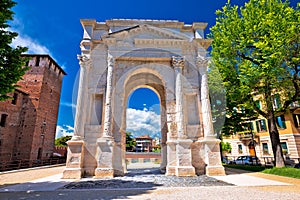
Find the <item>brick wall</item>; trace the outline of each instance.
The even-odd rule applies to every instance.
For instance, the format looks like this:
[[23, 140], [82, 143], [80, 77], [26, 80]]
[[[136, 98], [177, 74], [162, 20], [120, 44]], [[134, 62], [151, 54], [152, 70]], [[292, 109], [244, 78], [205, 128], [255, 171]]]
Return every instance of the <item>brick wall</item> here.
[[22, 78], [24, 79], [16, 83], [21, 86], [22, 95], [18, 95], [17, 104], [13, 105], [11, 100], [0, 103], [0, 114], [5, 113], [8, 115], [7, 120], [6, 127], [0, 127], [0, 149], [1, 159], [7, 161], [25, 159], [32, 160], [49, 158], [54, 153], [54, 144], [61, 90], [62, 80], [65, 73], [49, 55], [23, 55], [31, 58], [27, 65], [31, 67]]

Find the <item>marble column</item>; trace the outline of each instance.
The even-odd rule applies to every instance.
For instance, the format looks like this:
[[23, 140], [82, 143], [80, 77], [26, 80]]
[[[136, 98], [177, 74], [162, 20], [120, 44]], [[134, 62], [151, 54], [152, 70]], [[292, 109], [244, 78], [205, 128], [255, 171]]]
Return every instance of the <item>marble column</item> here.
[[177, 126], [178, 138], [186, 138], [185, 133], [183, 105], [184, 102], [183, 101], [184, 96], [183, 93], [182, 76], [182, 72], [184, 67], [184, 63], [185, 61], [183, 57], [172, 57], [172, 64], [174, 68], [175, 74], [175, 86], [176, 106], [176, 118]]
[[104, 124], [103, 133], [102, 137], [111, 137], [112, 135], [112, 94], [113, 88], [112, 84], [113, 80], [113, 75], [114, 59], [112, 55], [108, 52], [107, 61], [107, 66], [108, 64], [107, 71], [107, 81], [106, 92], [105, 103], [105, 107]]
[[201, 146], [203, 152], [200, 152], [204, 158], [206, 164], [205, 171], [206, 175], [211, 175], [209, 176], [218, 175], [225, 175], [225, 170], [221, 163], [220, 152], [220, 140], [215, 137], [213, 126], [211, 108], [209, 97], [208, 78], [207, 72], [207, 68], [209, 61], [208, 57], [197, 56], [197, 63], [199, 71], [201, 78], [201, 90], [200, 92], [201, 96], [202, 120], [204, 135], [204, 139], [200, 141]]
[[187, 138], [185, 126], [184, 111], [184, 101], [183, 82], [182, 77], [183, 79], [183, 70], [185, 63], [184, 57], [172, 57], [172, 65], [175, 71], [175, 85], [176, 107], [176, 117], [177, 129], [176, 152], [176, 159], [175, 176], [195, 176], [195, 169], [192, 165], [192, 159], [191, 148], [192, 140]]
[[83, 142], [84, 136], [84, 131], [86, 115], [86, 104], [88, 96], [86, 93], [88, 86], [88, 75], [91, 63], [90, 59], [86, 56], [78, 55], [79, 62], [80, 66], [80, 76], [77, 101], [76, 112], [74, 131], [74, 135], [73, 135], [72, 139], [67, 142], [68, 146], [68, 152], [67, 156], [66, 167], [63, 173], [63, 178], [81, 178], [83, 171], [83, 162], [84, 140]]
[[112, 177], [114, 176], [113, 161], [113, 154], [115, 142], [112, 136], [112, 103], [113, 81], [113, 74], [114, 62], [114, 58], [110, 53], [108, 50], [107, 59], [107, 82], [106, 89], [104, 119], [104, 124], [102, 137], [97, 139], [97, 145], [98, 145], [96, 157], [97, 164], [97, 168], [95, 170], [95, 178], [99, 178]]

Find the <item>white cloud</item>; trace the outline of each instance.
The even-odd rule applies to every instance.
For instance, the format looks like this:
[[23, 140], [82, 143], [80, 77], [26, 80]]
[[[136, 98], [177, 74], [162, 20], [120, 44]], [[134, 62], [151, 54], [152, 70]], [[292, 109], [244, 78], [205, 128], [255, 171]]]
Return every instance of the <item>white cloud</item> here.
[[74, 108], [76, 108], [76, 104], [67, 102], [61, 102], [60, 104], [63, 106]]
[[14, 16], [14, 20], [10, 23], [11, 28], [8, 28], [9, 31], [17, 32], [18, 34], [18, 36], [12, 41], [11, 46], [15, 48], [15, 47], [20, 46], [29, 48], [27, 49], [29, 50], [25, 53], [34, 54], [47, 54], [51, 55], [51, 53], [49, 49], [44, 45], [40, 44], [40, 42], [34, 39], [26, 34], [24, 26], [23, 19], [19, 16], [15, 15], [17, 16]]
[[[52, 55], [47, 47], [40, 44], [39, 43], [28, 36], [19, 34], [12, 42], [11, 46], [15, 48], [16, 47], [18, 46], [27, 47], [28, 49], [27, 53], [34, 54], [47, 54]], [[18, 32], [17, 29], [16, 32]]]
[[74, 127], [73, 127], [69, 125], [58, 125], [56, 128], [56, 138], [59, 138], [65, 136], [72, 136], [74, 133]]
[[147, 134], [152, 137], [158, 137], [160, 136], [161, 126], [161, 120], [160, 115], [159, 115], [152, 111], [148, 111], [147, 109], [142, 110], [138, 110], [130, 108], [128, 108], [127, 111], [127, 126], [126, 130], [133, 133], [132, 134], [136, 137], [137, 136], [145, 135]]

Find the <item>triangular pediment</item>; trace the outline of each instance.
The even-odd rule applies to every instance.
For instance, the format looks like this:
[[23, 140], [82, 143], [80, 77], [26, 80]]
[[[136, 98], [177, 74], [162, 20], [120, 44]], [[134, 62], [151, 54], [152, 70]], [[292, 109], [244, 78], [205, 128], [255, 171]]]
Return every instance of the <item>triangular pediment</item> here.
[[187, 35], [176, 30], [170, 30], [163, 28], [153, 26], [144, 24], [140, 25], [125, 28], [102, 36], [102, 39], [113, 39], [113, 38], [117, 39], [121, 39], [123, 40], [127, 38], [138, 39], [158, 39], [181, 40], [185, 40], [189, 41], [191, 38]]

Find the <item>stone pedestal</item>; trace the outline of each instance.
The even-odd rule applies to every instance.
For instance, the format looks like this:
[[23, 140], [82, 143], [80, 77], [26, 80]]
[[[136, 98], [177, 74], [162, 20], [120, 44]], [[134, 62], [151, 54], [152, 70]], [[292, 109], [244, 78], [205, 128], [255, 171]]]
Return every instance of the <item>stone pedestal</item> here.
[[72, 140], [70, 140], [67, 142], [68, 146], [68, 153], [67, 158], [66, 167], [63, 173], [63, 178], [66, 179], [78, 179], [82, 177], [83, 171], [82, 166], [83, 168], [83, 155], [84, 141], [78, 136], [73, 136]]
[[161, 146], [161, 150], [162, 160], [160, 165], [160, 169], [161, 173], [166, 173], [167, 161], [167, 147], [166, 143], [163, 143], [162, 141]]
[[97, 158], [97, 167], [95, 170], [95, 174], [94, 178], [110, 178], [114, 177], [113, 160], [113, 148], [114, 142], [112, 137], [102, 137], [97, 140], [97, 144], [98, 146], [96, 160]]
[[192, 165], [192, 160], [191, 145], [193, 141], [189, 139], [179, 139], [177, 140], [176, 149], [176, 155], [177, 165], [175, 169], [175, 175], [178, 176], [195, 176], [195, 169]]
[[222, 167], [220, 152], [220, 148], [219, 143], [220, 145], [220, 140], [212, 136], [207, 136], [201, 141], [204, 148], [204, 151], [206, 160], [206, 165], [207, 165], [205, 169], [206, 173], [206, 175], [210, 176], [225, 175], [225, 171], [223, 165]]
[[191, 146], [192, 152], [192, 164], [195, 169], [196, 174], [199, 175], [204, 175], [205, 173], [205, 166], [206, 168], [205, 159], [204, 146], [203, 148], [204, 142], [203, 144], [200, 140], [196, 140], [198, 141], [193, 142]]
[[166, 171], [165, 175], [170, 176], [175, 176], [176, 173], [174, 172], [177, 170], [175, 170], [177, 162], [176, 161], [176, 142], [172, 140], [168, 140], [166, 144], [167, 144], [167, 153], [168, 151], [167, 158], [167, 162]]

